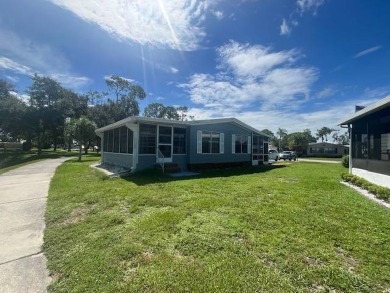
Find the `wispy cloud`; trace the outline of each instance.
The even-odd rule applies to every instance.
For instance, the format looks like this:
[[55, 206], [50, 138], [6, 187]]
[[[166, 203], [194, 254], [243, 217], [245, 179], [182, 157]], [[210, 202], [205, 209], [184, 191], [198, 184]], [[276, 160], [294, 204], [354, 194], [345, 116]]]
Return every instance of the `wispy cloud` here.
[[169, 67], [171, 73], [176, 74], [180, 71], [176, 68], [171, 66], [172, 67]]
[[288, 25], [286, 20], [284, 19], [283, 18], [282, 24], [280, 26], [280, 35], [290, 35], [291, 33], [291, 27]]
[[331, 87], [327, 87], [323, 89], [319, 92], [318, 92], [317, 96], [320, 98], [326, 98], [334, 95], [337, 91], [337, 90]]
[[359, 58], [365, 55], [372, 53], [381, 49], [383, 47], [381, 46], [375, 46], [357, 53], [353, 58]]
[[134, 1], [112, 0], [102, 0], [98, 1], [92, 0], [50, 0], [52, 3], [69, 10], [84, 20], [88, 22], [94, 23], [113, 36], [121, 40], [130, 40], [137, 43], [168, 47], [179, 50], [190, 51], [198, 48], [200, 41], [205, 37], [205, 33], [202, 23], [205, 19], [206, 14], [217, 1], [201, 0], [180, 0], [172, 1], [154, 0]]
[[32, 41], [27, 38], [23, 38], [14, 33], [0, 29], [0, 68], [17, 74], [30, 76], [35, 73], [48, 76], [54, 78], [66, 86], [69, 86], [75, 88], [89, 83], [90, 81], [87, 77], [79, 76], [72, 73], [70, 64], [66, 58], [60, 52], [45, 44], [38, 44]]
[[298, 19], [302, 17], [305, 13], [311, 13], [315, 16], [317, 13], [318, 8], [324, 4], [326, 0], [297, 0], [296, 3], [296, 9], [293, 10], [288, 19], [283, 18], [282, 22], [280, 26], [280, 35], [282, 35], [286, 36], [291, 34], [293, 27], [297, 27], [299, 23]]
[[325, 0], [297, 0], [297, 4], [302, 14], [303, 13], [308, 11], [313, 13], [313, 15], [316, 15], [317, 11], [317, 10], [320, 6], [324, 4]]
[[311, 85], [317, 80], [318, 70], [312, 67], [294, 66], [295, 61], [300, 57], [296, 50], [273, 52], [271, 48], [258, 45], [253, 46], [232, 42], [217, 49], [219, 63], [217, 65], [218, 73], [214, 75], [201, 73], [194, 74], [190, 77], [188, 82], [179, 86], [188, 91], [191, 101], [215, 112], [237, 111], [242, 111], [255, 108], [265, 110], [277, 108], [286, 108], [291, 109], [297, 106], [309, 97]]
[[217, 19], [217, 20], [221, 20], [225, 17], [224, 16], [223, 12], [218, 10], [215, 10], [212, 12]]

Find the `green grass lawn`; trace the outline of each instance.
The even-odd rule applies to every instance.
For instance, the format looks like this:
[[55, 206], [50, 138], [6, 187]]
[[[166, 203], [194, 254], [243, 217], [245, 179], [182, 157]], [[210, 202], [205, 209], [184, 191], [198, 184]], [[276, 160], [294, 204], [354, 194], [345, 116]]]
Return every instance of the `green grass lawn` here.
[[0, 174], [4, 173], [19, 167], [36, 162], [43, 159], [58, 158], [64, 156], [77, 156], [79, 152], [71, 151], [73, 152], [68, 152], [64, 150], [59, 150], [55, 151], [49, 150], [42, 150], [42, 154], [38, 155], [36, 150], [31, 151], [9, 151], [6, 153], [0, 152]]
[[91, 158], [84, 162], [68, 161], [58, 168], [51, 184], [47, 210], [44, 250], [48, 258], [48, 266], [54, 281], [48, 290], [52, 292], [390, 292], [390, 211], [368, 200], [340, 183], [340, 174], [346, 170], [337, 164], [290, 163], [246, 169], [208, 171], [195, 178], [175, 179], [153, 172], [148, 172], [126, 178], [109, 179], [100, 172], [89, 167]]

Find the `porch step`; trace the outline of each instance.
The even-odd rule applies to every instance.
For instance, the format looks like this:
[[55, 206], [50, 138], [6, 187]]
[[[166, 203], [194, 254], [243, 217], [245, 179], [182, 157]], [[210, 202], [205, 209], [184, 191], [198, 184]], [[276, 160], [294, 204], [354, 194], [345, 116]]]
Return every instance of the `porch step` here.
[[[181, 168], [177, 165], [179, 164], [171, 163], [165, 163], [164, 166], [164, 172], [167, 173], [174, 173], [181, 172]], [[156, 168], [160, 170], [162, 169], [161, 165], [160, 164], [156, 164]]]

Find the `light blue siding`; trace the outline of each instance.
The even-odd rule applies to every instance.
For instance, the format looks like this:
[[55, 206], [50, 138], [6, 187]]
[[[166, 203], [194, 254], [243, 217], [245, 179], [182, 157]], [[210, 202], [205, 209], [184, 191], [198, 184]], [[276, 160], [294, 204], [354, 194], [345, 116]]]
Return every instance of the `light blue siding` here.
[[[191, 125], [190, 129], [189, 164], [216, 163], [241, 162], [247, 161], [251, 161], [251, 154], [232, 154], [232, 135], [242, 135], [251, 136], [252, 132], [234, 123], [218, 123], [214, 124], [196, 125]], [[221, 154], [197, 154], [197, 130], [204, 131], [213, 131], [221, 133], [224, 133], [224, 152]]]
[[133, 167], [133, 155], [131, 154], [122, 154], [118, 153], [104, 152], [103, 155], [103, 163], [119, 166], [130, 169]]

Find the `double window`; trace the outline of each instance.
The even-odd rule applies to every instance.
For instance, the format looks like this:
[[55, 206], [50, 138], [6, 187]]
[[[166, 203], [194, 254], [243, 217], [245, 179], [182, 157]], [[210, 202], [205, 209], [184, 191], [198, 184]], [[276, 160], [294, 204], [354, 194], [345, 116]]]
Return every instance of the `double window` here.
[[211, 131], [198, 131], [197, 134], [197, 153], [208, 154], [213, 154], [224, 153], [224, 135], [225, 134]]
[[125, 126], [124, 126], [110, 130], [104, 132], [103, 144], [103, 151], [106, 152], [122, 153], [126, 153], [133, 154], [133, 132]]
[[234, 135], [233, 133], [232, 138], [232, 153], [239, 154], [246, 154], [251, 153], [251, 136], [241, 135]]

